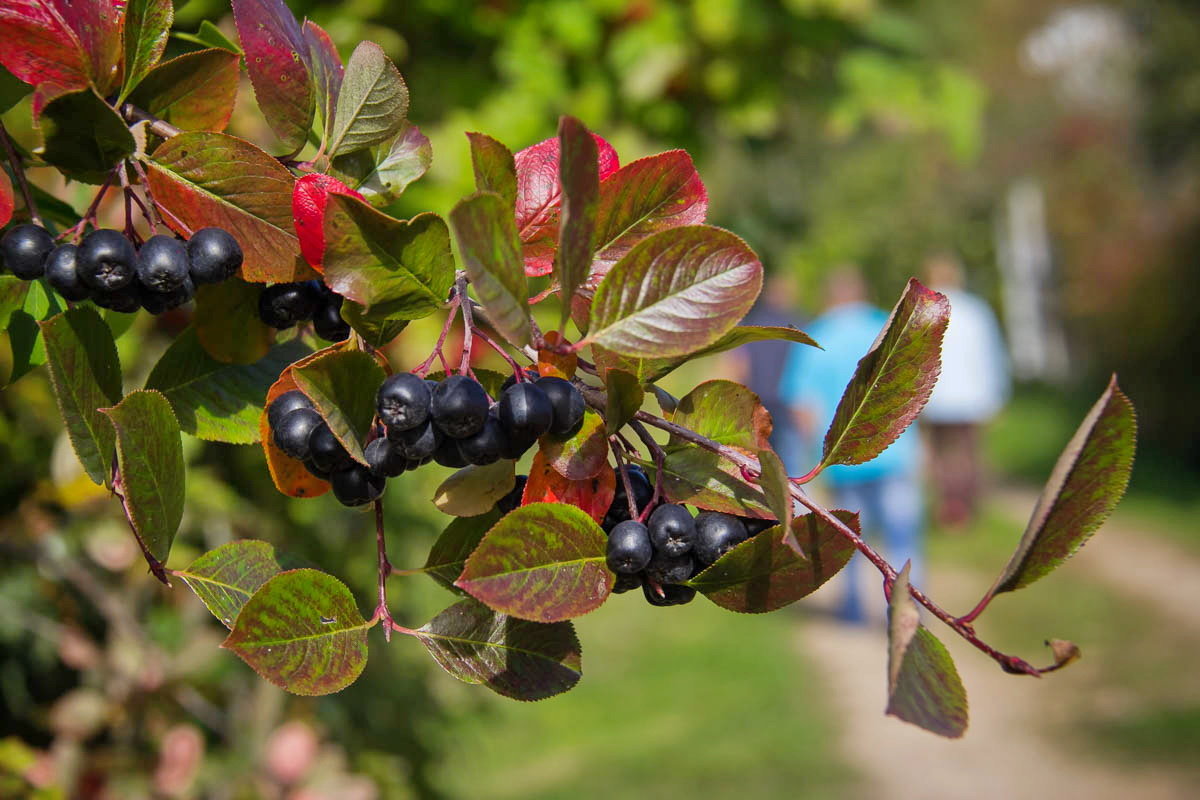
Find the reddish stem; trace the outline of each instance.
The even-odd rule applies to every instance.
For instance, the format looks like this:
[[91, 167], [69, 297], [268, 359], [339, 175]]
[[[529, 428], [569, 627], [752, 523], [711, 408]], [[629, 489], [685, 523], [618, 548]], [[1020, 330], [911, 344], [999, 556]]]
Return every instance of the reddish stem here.
[[652, 510], [663, 496], [662, 485], [662, 476], [664, 471], [665, 453], [660, 445], [656, 442], [642, 423], [635, 420], [628, 423], [651, 454], [655, 463], [655, 477], [653, 493], [649, 503], [639, 516], [639, 521], [645, 522]]
[[43, 224], [35, 199], [24, 172], [23, 165], [10, 138], [4, 125], [0, 121], [0, 142], [16, 179], [32, 223], [39, 226]]
[[473, 347], [474, 324], [473, 319], [472, 304], [467, 294], [467, 282], [465, 274], [460, 273], [456, 281], [457, 291], [461, 300], [459, 308], [462, 314], [464, 331], [463, 336], [462, 353], [458, 370], [460, 374], [472, 374], [470, 365]]
[[112, 466], [111, 492], [120, 499], [126, 520], [141, 550], [151, 572], [160, 582], [169, 587], [171, 586], [164, 566], [148, 549], [137, 529], [123, 489], [123, 485], [119, 468], [115, 460]]
[[378, 567], [378, 590], [377, 605], [373, 618], [382, 620], [385, 624], [384, 631], [385, 640], [390, 641], [390, 636], [394, 626], [387, 602], [386, 581], [392, 570], [392, 566], [386, 554], [382, 500], [377, 498], [374, 502], [374, 512], [376, 531]]
[[[460, 302], [459, 296], [456, 291], [451, 298], [442, 330], [433, 349], [428, 358], [412, 371], [421, 378], [425, 377], [434, 361], [441, 356], [442, 350], [456, 315]], [[442, 360], [445, 367], [445, 360], [443, 356]]]
[[505, 361], [512, 370], [517, 382], [527, 381], [523, 368], [510, 356], [504, 348], [481, 329], [477, 327], [473, 332], [474, 336], [478, 338], [498, 353]]
[[629, 515], [629, 519], [638, 519], [639, 515], [636, 507], [634, 494], [632, 488], [625, 463], [619, 448], [613, 447], [614, 458], [617, 462], [617, 473], [622, 481], [623, 486], [626, 492]]

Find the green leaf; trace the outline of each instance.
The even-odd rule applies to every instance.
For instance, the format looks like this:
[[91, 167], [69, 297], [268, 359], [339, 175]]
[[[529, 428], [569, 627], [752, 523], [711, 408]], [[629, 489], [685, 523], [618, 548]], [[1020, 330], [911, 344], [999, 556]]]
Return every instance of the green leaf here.
[[334, 434], [356, 461], [366, 464], [363, 448], [367, 440], [376, 411], [376, 391], [387, 376], [374, 357], [362, 351], [331, 351], [291, 370], [291, 375], [300, 390], [311, 399], [316, 410], [327, 423]]
[[821, 468], [834, 464], [861, 464], [874, 458], [898, 438], [919, 413], [930, 396], [940, 370], [940, 348], [950, 314], [949, 302], [944, 295], [926, 288], [911, 278], [887, 324], [870, 350], [860, 361], [839, 403], [825, 438]]
[[442, 513], [458, 517], [472, 517], [488, 513], [494, 506], [496, 501], [505, 496], [515, 486], [515, 461], [502, 459], [492, 464], [484, 466], [468, 465], [449, 476], [435, 491], [433, 502]]
[[313, 569], [298, 569], [280, 573], [266, 581], [245, 603], [222, 647], [232, 650], [264, 678], [279, 687], [295, 694], [312, 696], [330, 694], [344, 689], [356, 680], [365, 666], [367, 655], [367, 632], [372, 623], [364, 621], [348, 588], [334, 577]]
[[421, 214], [408, 221], [395, 219], [352, 197], [330, 194], [324, 218], [326, 247], [323, 263], [326, 283], [338, 293], [362, 305], [367, 312], [398, 320], [420, 319], [442, 308], [454, 279], [454, 263], [447, 226], [441, 218], [432, 214]]
[[264, 287], [232, 278], [216, 284], [203, 285], [197, 288], [194, 324], [198, 340], [209, 356], [218, 361], [235, 364], [249, 364], [261, 360], [270, 349], [276, 338], [276, 330], [263, 323], [258, 310], [258, 303]]
[[476, 293], [488, 314], [488, 319], [505, 338], [518, 347], [530, 344], [531, 330], [527, 281], [512, 206], [497, 194], [486, 192], [475, 194], [459, 202], [450, 213], [449, 220], [463, 263]]
[[46, 363], [47, 357], [39, 323], [61, 312], [62, 308], [56, 294], [50, 290], [42, 279], [28, 282], [20, 281], [28, 287], [24, 292], [14, 291], [10, 296], [10, 303], [16, 303], [20, 294], [20, 304], [8, 313], [7, 329], [12, 355], [12, 366], [8, 382], [13, 383], [34, 368]]
[[472, 599], [466, 599], [448, 608], [414, 633], [442, 668], [457, 679], [472, 684], [483, 684], [500, 695], [523, 701], [535, 701], [556, 695], [573, 688], [581, 676], [581, 649], [573, 627], [568, 621], [549, 624], [526, 621], [493, 611]]
[[607, 464], [608, 444], [605, 420], [595, 411], [588, 407], [578, 428], [567, 437], [561, 438], [552, 434], [546, 434], [539, 440], [541, 452], [551, 467], [557, 472], [570, 480], [585, 480], [598, 474]]
[[499, 195], [510, 209], [514, 206], [517, 192], [517, 181], [513, 154], [507, 147], [495, 139], [482, 133], [468, 132], [466, 135], [469, 141], [474, 175], [477, 190], [481, 193], [488, 192]]
[[[794, 503], [790, 491], [790, 484], [785, 467], [777, 454], [768, 448], [758, 450], [758, 456], [761, 472], [758, 482], [765, 498], [775, 517], [784, 528], [790, 531], [794, 510]], [[795, 550], [799, 553], [799, 547], [793, 535], [786, 535], [785, 540]]]
[[390, 204], [403, 193], [407, 186], [425, 174], [432, 161], [432, 149], [428, 138], [412, 123], [405, 121], [394, 136], [374, 146], [335, 158], [332, 162], [332, 174], [360, 193], [375, 206]]
[[225, 544], [198, 557], [186, 569], [172, 571], [172, 575], [180, 576], [214, 616], [226, 627], [232, 629], [234, 621], [245, 604], [264, 583], [281, 572], [301, 566], [298, 559], [281, 553], [271, 544], [256, 540], [236, 540]]
[[123, 35], [124, 43], [124, 77], [120, 99], [125, 99], [160, 59], [165, 48], [173, 19], [174, 11], [171, 0], [131, 0], [126, 4]]
[[958, 738], [965, 732], [968, 722], [967, 697], [953, 661], [943, 644], [919, 622], [919, 613], [909, 593], [909, 565], [907, 563], [892, 586], [889, 613], [888, 703], [886, 713], [943, 737]]
[[[562, 195], [558, 247], [555, 262], [555, 270], [563, 298], [571, 298], [583, 283], [591, 270], [596, 236], [596, 219], [600, 188], [597, 143], [582, 123], [573, 117], [564, 116], [560, 118], [558, 134], [560, 149], [559, 169]], [[561, 305], [561, 324], [565, 325], [570, 315], [571, 303], [564, 301]]]
[[[688, 444], [673, 448], [666, 453], [663, 466], [663, 490], [670, 502], [692, 505], [698, 508], [745, 516], [772, 518], [772, 513], [760, 489], [746, 483], [737, 469], [715, 453], [695, 445]], [[653, 476], [654, 462], [638, 461]]]
[[13, 314], [21, 309], [24, 305], [30, 289], [35, 283], [23, 280], [11, 274], [0, 274], [0, 331], [7, 331]]
[[115, 406], [103, 410], [115, 429], [121, 494], [134, 529], [144, 550], [160, 562], [165, 562], [182, 517], [185, 497], [185, 476], [180, 429], [167, 398], [155, 391], [137, 390], [129, 394]]
[[585, 614], [599, 607], [611, 592], [615, 578], [605, 565], [606, 541], [604, 532], [588, 514], [573, 506], [557, 503], [533, 503], [518, 508], [506, 515], [491, 528], [467, 560], [462, 574], [455, 584], [496, 611], [537, 622], [556, 622]]
[[200, 345], [195, 327], [190, 327], [179, 335], [153, 368], [146, 382], [146, 388], [162, 392], [170, 402], [183, 431], [200, 439], [238, 444], [250, 444], [260, 441], [259, 420], [267, 391], [288, 365], [308, 355], [310, 351], [300, 340], [291, 340], [274, 347], [261, 359], [251, 364], [229, 364], [216, 361]]
[[110, 482], [115, 433], [112, 425], [99, 409], [119, 402], [122, 395], [122, 380], [116, 347], [109, 328], [91, 307], [77, 307], [62, 313], [41, 324], [55, 397], [72, 446], [89, 477], [97, 484], [106, 485]]
[[730, 233], [707, 225], [668, 229], [643, 240], [605, 276], [596, 292], [592, 308], [590, 329], [585, 341], [629, 356], [646, 358], [686, 355], [711, 345], [725, 336], [748, 311], [761, 289], [762, 265], [744, 241]]
[[[721, 444], [735, 446], [752, 453], [768, 447], [772, 426], [770, 414], [761, 403], [757, 395], [743, 385], [727, 380], [712, 380], [700, 384], [678, 401], [676, 410], [671, 417], [672, 421]], [[671, 447], [680, 446], [680, 440], [672, 440]]]
[[201, 21], [197, 34], [176, 31], [171, 35], [180, 40], [200, 45], [204, 47], [224, 49], [242, 55], [242, 49], [237, 42], [228, 38], [218, 27], [208, 20]]
[[642, 407], [645, 392], [635, 376], [621, 369], [610, 369], [604, 373], [607, 399], [606, 416], [606, 433], [611, 436], [631, 420]]
[[455, 586], [454, 582], [462, 572], [466, 560], [489, 530], [502, 516], [499, 510], [493, 508], [486, 513], [476, 516], [455, 518], [446, 528], [432, 546], [422, 571], [429, 575], [438, 583], [451, 591], [462, 594], [462, 590]]
[[181, 129], [191, 131], [222, 131], [227, 126], [233, 111], [239, 79], [239, 55], [228, 50], [214, 48], [184, 54], [160, 64], [151, 71], [130, 96], [130, 102]]
[[[779, 609], [815, 592], [848, 563], [855, 550], [854, 546], [831, 526], [812, 513], [795, 517], [790, 527], [791, 534], [799, 543], [799, 552], [784, 543], [781, 526], [773, 527], [738, 545], [687, 582], [715, 604], [728, 610], [744, 613], [764, 613]], [[857, 533], [859, 529], [858, 515], [851, 512], [838, 510], [831, 513]]]
[[344, 301], [341, 311], [342, 317], [366, 343], [377, 349], [383, 348], [392, 341], [407, 327], [409, 320], [399, 317], [392, 316], [376, 307], [375, 311], [368, 312], [360, 305], [352, 301]]
[[5, 113], [33, 90], [32, 86], [20, 80], [1, 64], [0, 67], [0, 114]]
[[364, 40], [355, 49], [346, 65], [335, 113], [331, 137], [325, 151], [334, 156], [356, 151], [380, 142], [394, 135], [405, 121], [409, 104], [408, 90], [399, 72], [377, 44]]
[[1050, 572], [1079, 550], [1108, 517], [1123, 495], [1131, 474], [1136, 443], [1136, 418], [1132, 404], [1120, 389], [1114, 376], [1062, 452], [1040, 497], [1018, 546], [988, 596], [1025, 587]]
[[301, 256], [294, 228], [291, 202], [295, 180], [291, 173], [270, 155], [248, 142], [225, 134], [213, 132], [187, 132], [168, 139], [156, 149], [146, 167], [150, 188], [157, 204], [167, 209], [166, 221], [184, 235], [208, 226], [223, 227], [237, 239], [245, 255], [240, 277], [251, 282], [287, 282], [308, 279], [315, 275]]
[[49, 101], [42, 112], [39, 122], [43, 137], [42, 158], [48, 163], [56, 167], [67, 177], [87, 183], [98, 184], [104, 182], [115, 165], [135, 152], [135, 141], [127, 126], [118, 113], [91, 88], [60, 95]]

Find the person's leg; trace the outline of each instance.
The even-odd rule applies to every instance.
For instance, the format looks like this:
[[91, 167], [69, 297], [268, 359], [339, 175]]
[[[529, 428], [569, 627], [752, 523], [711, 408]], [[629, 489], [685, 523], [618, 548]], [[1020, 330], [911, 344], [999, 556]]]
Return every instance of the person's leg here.
[[[863, 537], [878, 541], [883, 511], [879, 480], [836, 486], [834, 492], [837, 507], [859, 513], [860, 529]], [[865, 569], [873, 569], [857, 552], [843, 570], [843, 599], [837, 614], [838, 618], [851, 624], [861, 624], [867, 620], [860, 595], [860, 572]]]
[[889, 477], [879, 482], [880, 529], [883, 535], [883, 554], [898, 571], [907, 560], [913, 564], [910, 576], [914, 583], [919, 581], [923, 568], [923, 545], [922, 541], [923, 515], [920, 484], [915, 473], [906, 473]]

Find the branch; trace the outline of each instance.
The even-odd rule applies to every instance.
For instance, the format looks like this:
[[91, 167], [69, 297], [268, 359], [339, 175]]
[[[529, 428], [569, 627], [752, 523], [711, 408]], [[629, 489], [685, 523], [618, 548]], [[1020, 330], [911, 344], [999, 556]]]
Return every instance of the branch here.
[[472, 313], [472, 304], [467, 294], [467, 278], [465, 272], [460, 272], [456, 279], [456, 290], [459, 296], [464, 328], [462, 348], [459, 370], [459, 374], [471, 374], [470, 363], [473, 346], [474, 325]]
[[21, 159], [17, 155], [15, 148], [2, 122], [0, 122], [0, 143], [3, 147], [8, 161], [16, 179], [32, 223], [39, 226], [43, 226], [43, 222], [39, 213], [37, 205], [26, 177]]
[[384, 639], [390, 642], [391, 633], [395, 627], [387, 605], [386, 581], [393, 569], [386, 553], [386, 545], [384, 532], [383, 507], [381, 499], [375, 499], [374, 504], [374, 513], [376, 532], [378, 567], [378, 589], [377, 604], [372, 621], [380, 620], [384, 622]]
[[168, 139], [184, 132], [182, 129], [178, 128], [146, 111], [127, 102], [122, 104], [119, 110], [124, 119], [131, 124], [135, 124], [139, 122], [146, 122], [151, 133], [163, 139]]

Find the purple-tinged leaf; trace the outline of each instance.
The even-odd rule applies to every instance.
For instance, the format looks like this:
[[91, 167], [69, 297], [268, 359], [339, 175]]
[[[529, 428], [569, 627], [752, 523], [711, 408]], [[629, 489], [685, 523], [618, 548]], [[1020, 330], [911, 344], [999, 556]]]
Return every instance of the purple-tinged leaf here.
[[258, 104], [268, 124], [291, 155], [298, 152], [305, 146], [314, 120], [316, 103], [316, 88], [311, 69], [309, 46], [296, 19], [283, 0], [232, 0], [232, 9], [247, 68]]
[[762, 265], [751, 249], [739, 237], [710, 225], [667, 229], [642, 240], [606, 275], [596, 291], [591, 312], [590, 330], [584, 341], [631, 357], [652, 358], [687, 355], [714, 344], [727, 334], [748, 311], [758, 295], [762, 280]]
[[293, 225], [291, 205], [295, 177], [275, 159], [249, 142], [219, 132], [189, 132], [170, 138], [157, 148], [145, 167], [156, 204], [166, 209], [165, 220], [176, 232], [186, 236], [204, 227], [223, 227], [237, 239], [245, 255], [240, 275], [249, 282], [292, 282], [317, 276], [301, 257]]
[[607, 467], [608, 445], [605, 420], [591, 408], [585, 410], [581, 424], [573, 433], [565, 437], [547, 434], [540, 438], [540, 451], [550, 466], [566, 478], [573, 481], [579, 481], [594, 477]]
[[0, 226], [7, 225], [11, 219], [15, 206], [15, 201], [12, 184], [7, 172], [0, 170]]
[[517, 182], [514, 157], [511, 151], [504, 145], [495, 139], [482, 133], [468, 132], [466, 135], [469, 142], [476, 187], [479, 192], [489, 192], [499, 195], [510, 208], [514, 206], [517, 193]]
[[785, 531], [781, 539], [798, 554], [804, 555], [792, 529], [791, 524], [794, 513], [794, 503], [790, 491], [791, 485], [782, 461], [774, 451], [768, 448], [758, 450], [758, 457], [760, 465], [760, 476], [758, 482], [768, 505]]
[[98, 485], [107, 485], [111, 479], [111, 466], [115, 435], [112, 424], [98, 409], [118, 403], [122, 395], [122, 381], [118, 355], [111, 331], [94, 309], [77, 306], [40, 323], [54, 395], [71, 444], [89, 477]]
[[235, 364], [250, 364], [263, 358], [275, 342], [277, 331], [261, 321], [257, 303], [264, 287], [233, 278], [216, 284], [202, 285], [196, 290], [196, 308], [193, 319], [198, 341], [209, 356], [220, 362]]
[[171, 404], [183, 432], [204, 440], [241, 444], [253, 444], [260, 440], [259, 419], [263, 411], [263, 401], [269, 389], [287, 366], [311, 353], [301, 340], [295, 339], [275, 345], [261, 359], [249, 364], [223, 363], [212, 358], [200, 344], [196, 328], [192, 326], [179, 335], [155, 365], [146, 381], [146, 388], [162, 392]]
[[534, 503], [565, 503], [581, 509], [598, 523], [602, 521], [612, 503], [616, 487], [616, 473], [611, 468], [601, 469], [597, 475], [583, 480], [571, 480], [565, 477], [549, 464], [543, 451], [538, 450], [529, 467], [528, 475], [520, 505], [530, 505]]
[[222, 647], [232, 650], [261, 676], [275, 685], [294, 694], [311, 696], [330, 694], [344, 689], [356, 680], [365, 666], [367, 655], [367, 632], [373, 623], [364, 621], [351, 594], [345, 585], [334, 577], [313, 569], [296, 569], [278, 574], [268, 580], [246, 601]]
[[408, 90], [398, 70], [377, 44], [365, 40], [357, 46], [347, 63], [337, 100], [334, 121], [326, 150], [332, 156], [354, 152], [388, 139], [398, 132], [406, 119], [409, 103]]
[[339, 343], [312, 354], [285, 368], [267, 392], [259, 418], [259, 438], [271, 478], [277, 489], [286, 496], [303, 498], [320, 496], [331, 489], [329, 482], [312, 475], [301, 462], [288, 456], [274, 444], [273, 435], [266, 410], [276, 398], [288, 391], [300, 389], [292, 375], [293, 371], [316, 359], [334, 352], [342, 352], [345, 348], [345, 343]]
[[420, 571], [428, 575], [444, 587], [458, 594], [465, 594], [462, 590], [455, 586], [454, 582], [462, 572], [466, 560], [474, 550], [487, 532], [502, 516], [498, 509], [493, 508], [486, 513], [476, 516], [454, 518], [431, 547], [425, 564]]
[[375, 390], [386, 378], [385, 372], [373, 356], [359, 350], [345, 350], [325, 353], [291, 370], [291, 376], [297, 386], [313, 403], [314, 407], [349, 453], [358, 462], [366, 464], [363, 452], [376, 411], [375, 402]]
[[125, 98], [157, 64], [165, 48], [174, 16], [172, 0], [130, 0], [126, 5], [123, 36], [124, 56], [124, 75], [121, 99]]
[[[559, 140], [556, 136], [519, 151], [514, 157], [517, 176], [516, 222], [524, 248], [527, 275], [532, 276], [548, 275], [553, 269], [555, 250], [557, 245], [561, 195], [559, 168]], [[598, 175], [601, 182], [618, 171], [618, 157], [611, 145], [599, 136], [592, 134], [598, 150]]]
[[[598, 161], [599, 156], [596, 142], [581, 122], [573, 117], [563, 115], [560, 119], [558, 135], [560, 146], [560, 183], [562, 191], [561, 216], [555, 271], [563, 298], [571, 298], [589, 274], [592, 264], [600, 183]], [[570, 316], [571, 304], [564, 301], [561, 305], [561, 324], [565, 325]]]
[[401, 320], [423, 318], [442, 307], [454, 279], [454, 263], [447, 224], [435, 214], [422, 214], [407, 221], [395, 219], [355, 198], [341, 195], [330, 195], [325, 212], [325, 253], [323, 261], [325, 282], [336, 292], [364, 306], [366, 311]]
[[315, 23], [306, 19], [302, 26], [302, 34], [309, 48], [309, 61], [314, 84], [316, 109], [322, 120], [322, 139], [326, 140], [331, 136], [337, 104], [344, 76], [344, 67], [336, 47], [329, 35]]
[[335, 158], [332, 163], [332, 174], [363, 195], [368, 201], [377, 206], [386, 205], [398, 198], [410, 184], [425, 174], [432, 161], [432, 150], [429, 140], [415, 125], [406, 121], [394, 137], [369, 148]]
[[433, 500], [435, 506], [444, 513], [456, 517], [472, 517], [485, 514], [492, 510], [496, 502], [510, 492], [515, 484], [515, 461], [502, 459], [486, 466], [469, 465], [455, 472], [446, 478], [435, 492]]
[[1114, 376], [1061, 454], [1039, 499], [1017, 548], [988, 596], [1025, 587], [1050, 572], [1079, 550], [1108, 517], [1123, 495], [1131, 474], [1136, 443], [1136, 418], [1132, 404], [1120, 389]]
[[187, 53], [158, 65], [149, 72], [130, 96], [130, 102], [177, 127], [189, 131], [224, 131], [232, 115], [239, 79], [239, 55], [226, 50], [214, 48]]
[[[771, 417], [756, 394], [746, 387], [733, 381], [720, 379], [703, 382], [678, 401], [676, 410], [671, 417], [672, 421], [721, 444], [731, 445], [752, 453], [768, 447], [772, 428]], [[679, 440], [673, 440], [670, 446], [675, 447], [684, 444]]]
[[907, 563], [893, 584], [889, 612], [888, 703], [886, 713], [946, 738], [960, 738], [969, 724], [966, 693], [949, 653], [941, 642], [919, 622], [919, 613], [909, 593], [909, 566]]
[[607, 435], [612, 435], [631, 420], [641, 408], [644, 398], [644, 390], [635, 376], [621, 369], [609, 369], [604, 374], [607, 400], [605, 426]]
[[91, 0], [67, 3], [60, 0], [55, 4], [63, 17], [75, 32], [90, 62], [90, 71], [93, 86], [100, 95], [106, 97], [121, 85], [123, 53], [122, 32], [126, 3], [122, 0]]
[[[779, 609], [815, 592], [848, 563], [854, 552], [854, 546], [831, 526], [812, 513], [796, 516], [790, 527], [791, 534], [799, 543], [799, 553], [785, 543], [781, 525], [773, 527], [738, 545], [687, 582], [715, 604], [728, 610], [744, 613], [764, 613]], [[859, 526], [857, 514], [838, 509], [831, 513], [857, 533]]]
[[949, 302], [945, 296], [923, 286], [915, 279], [911, 279], [885, 326], [867, 354], [861, 359], [839, 403], [825, 438], [821, 467], [837, 464], [861, 464], [874, 458], [896, 440], [915, 419], [929, 398], [940, 371], [940, 350], [950, 313]]
[[576, 507], [559, 503], [536, 503], [522, 506], [506, 515], [491, 528], [466, 562], [464, 569], [455, 584], [494, 610], [520, 618], [540, 622], [556, 622], [586, 614], [602, 605], [612, 589], [614, 577], [605, 564], [606, 541], [604, 533], [591, 516]]
[[[745, 481], [739, 470], [717, 454], [695, 445], [687, 444], [672, 449], [666, 453], [663, 468], [663, 489], [669, 502], [687, 504], [702, 509], [766, 519], [775, 518], [761, 490]], [[654, 462], [638, 461], [650, 474], [654, 473]]]
[[89, 56], [78, 36], [60, 12], [58, 3], [47, 0], [5, 0], [0, 6], [0, 64], [23, 82], [35, 86], [47, 84], [59, 87], [60, 92], [84, 88], [89, 84], [92, 70]]
[[234, 622], [244, 605], [264, 583], [281, 572], [302, 566], [298, 559], [281, 553], [272, 545], [263, 541], [246, 539], [229, 542], [198, 557], [185, 569], [172, 571], [173, 575], [181, 577], [214, 616], [227, 628], [232, 629]]
[[654, 234], [667, 229], [701, 224], [705, 220], [708, 200], [705, 188], [689, 155], [684, 150], [674, 150], [634, 161], [626, 165], [602, 183], [599, 196], [595, 233], [596, 263], [594, 269], [600, 276], [622, 259], [640, 242]]
[[549, 624], [521, 620], [492, 610], [472, 599], [466, 599], [444, 610], [426, 625], [414, 633], [441, 667], [452, 676], [466, 683], [484, 685], [502, 696], [524, 701], [535, 701], [559, 694], [574, 687], [581, 675], [581, 649], [573, 627], [568, 621]]
[[180, 429], [169, 402], [157, 391], [139, 390], [130, 393], [115, 406], [104, 410], [116, 432], [116, 448], [120, 479], [119, 490], [136, 534], [144, 550], [160, 562], [165, 562], [182, 517], [185, 497], [185, 476]]
[[43, 138], [42, 158], [72, 179], [95, 184], [102, 183], [118, 163], [135, 152], [135, 141], [127, 125], [116, 111], [103, 100], [92, 88], [58, 95], [44, 105], [38, 122]]
[[520, 243], [513, 220], [511, 206], [499, 195], [481, 191], [459, 202], [449, 213], [449, 222], [457, 243], [464, 267], [492, 325], [515, 346], [521, 347], [531, 343], [531, 321], [528, 300], [528, 286], [521, 255]]

